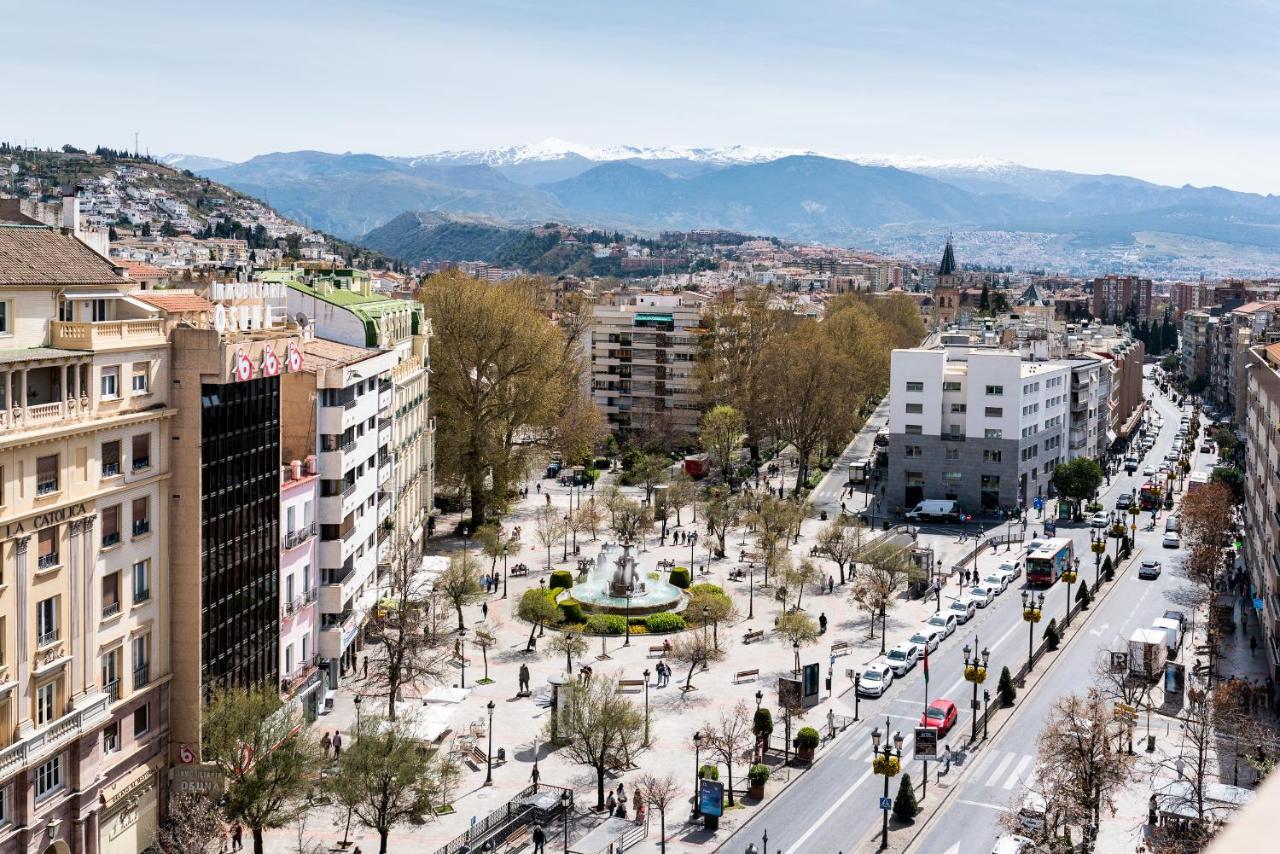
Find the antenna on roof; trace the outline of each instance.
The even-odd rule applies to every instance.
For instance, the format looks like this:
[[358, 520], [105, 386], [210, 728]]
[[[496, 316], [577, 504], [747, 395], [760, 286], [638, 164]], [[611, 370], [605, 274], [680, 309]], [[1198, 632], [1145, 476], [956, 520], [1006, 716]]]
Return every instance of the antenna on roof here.
[[305, 329], [309, 326], [309, 319], [306, 314], [302, 312], [298, 312], [295, 316], [295, 320], [300, 328]]

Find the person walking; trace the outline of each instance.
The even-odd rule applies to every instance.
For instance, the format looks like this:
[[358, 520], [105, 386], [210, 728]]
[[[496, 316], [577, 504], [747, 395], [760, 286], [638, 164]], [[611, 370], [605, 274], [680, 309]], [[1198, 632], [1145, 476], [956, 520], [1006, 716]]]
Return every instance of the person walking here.
[[533, 846], [533, 854], [545, 854], [545, 849], [546, 835], [541, 825], [535, 825], [531, 835]]
[[828, 620], [824, 612], [820, 613], [819, 620], [820, 634], [825, 634], [828, 624]]
[[232, 826], [231, 839], [232, 851], [238, 851], [243, 849], [243, 827], [238, 821]]
[[530, 693], [529, 687], [530, 675], [530, 671], [526, 664], [522, 663], [519, 670], [518, 677], [519, 683], [518, 694], [525, 695]]
[[612, 817], [616, 809], [616, 799], [613, 791], [610, 791], [607, 797], [605, 806], [606, 806], [608, 816]]
[[488, 613], [489, 609], [488, 605], [486, 600], [486, 602], [482, 603], [482, 616], [484, 620], [487, 620]]
[[1256, 656], [1257, 641], [1256, 636], [1250, 636], [1250, 646], [1251, 658]]
[[342, 748], [342, 738], [339, 730], [335, 730], [332, 740], [332, 744], [334, 752], [334, 757], [335, 761], [340, 759]]
[[828, 582], [828, 595], [832, 594], [834, 589], [834, 577], [831, 575], [829, 575]]
[[331, 738], [328, 732], [326, 730], [319, 741], [323, 751], [324, 758], [328, 760], [332, 742]]

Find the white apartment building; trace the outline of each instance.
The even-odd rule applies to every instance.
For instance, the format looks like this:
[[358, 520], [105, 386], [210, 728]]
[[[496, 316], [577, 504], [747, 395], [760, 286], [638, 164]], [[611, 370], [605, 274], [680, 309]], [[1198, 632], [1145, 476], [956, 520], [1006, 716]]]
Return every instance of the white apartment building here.
[[1061, 361], [1024, 362], [1017, 351], [956, 347], [928, 349], [920, 348], [894, 350], [891, 358], [889, 467], [886, 500], [889, 508], [908, 509], [925, 499], [953, 499], [973, 513], [1029, 504], [1034, 497], [1050, 495], [1053, 467], [1068, 457], [1072, 365]]

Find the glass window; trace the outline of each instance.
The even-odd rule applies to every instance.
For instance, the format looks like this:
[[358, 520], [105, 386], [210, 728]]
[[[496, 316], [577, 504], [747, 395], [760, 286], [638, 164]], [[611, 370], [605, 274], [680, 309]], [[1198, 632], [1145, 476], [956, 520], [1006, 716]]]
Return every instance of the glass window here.
[[131, 390], [135, 394], [145, 394], [150, 391], [149, 380], [149, 363], [136, 363], [133, 365]]
[[53, 757], [36, 768], [36, 792], [37, 798], [42, 798], [61, 788], [62, 782], [61, 755]]
[[150, 459], [151, 437], [149, 433], [135, 435], [132, 439], [132, 469], [136, 471], [150, 467]]
[[906, 392], [923, 392], [923, 382], [913, 381], [908, 381], [906, 384]]
[[952, 403], [950, 406], [951, 413], [959, 414], [967, 412], [967, 405], [963, 403]]
[[957, 392], [961, 391], [961, 383], [957, 381], [947, 381], [943, 383], [943, 388], [944, 392]]
[[120, 370], [118, 366], [106, 367], [101, 369], [100, 378], [100, 383], [101, 397], [105, 399], [113, 399], [119, 397], [119, 386]]
[[50, 527], [39, 530], [37, 537], [37, 568], [41, 570], [50, 569], [58, 565], [59, 561], [58, 546], [58, 527]]
[[54, 680], [36, 688], [36, 720], [37, 726], [43, 726], [52, 722], [56, 717], [56, 693], [57, 685]]
[[101, 450], [101, 467], [102, 477], [110, 477], [120, 474], [121, 452], [121, 445], [119, 439], [102, 443]]
[[103, 548], [107, 548], [118, 544], [120, 540], [120, 523], [121, 509], [119, 504], [104, 508], [101, 512], [102, 529], [101, 542]]
[[120, 750], [120, 727], [118, 721], [113, 720], [103, 728], [102, 737], [102, 750], [104, 754], [110, 754]]
[[36, 611], [37, 643], [39, 647], [54, 642], [58, 639], [58, 595], [42, 600], [37, 603]]
[[1003, 416], [1003, 409], [1000, 407], [985, 407], [984, 411], [985, 417], [991, 417], [998, 418]]
[[105, 619], [119, 613], [121, 608], [120, 595], [120, 573], [116, 571], [104, 576], [102, 580], [102, 617]]
[[906, 403], [905, 409], [908, 414], [922, 414], [923, 410], [923, 405], [919, 403]]
[[915, 425], [909, 424], [905, 426], [904, 432], [908, 435], [922, 435], [922, 429], [921, 425]]
[[133, 533], [135, 537], [143, 535], [149, 532], [150, 528], [149, 509], [149, 498], [144, 496], [133, 500], [131, 510]]
[[150, 598], [149, 583], [149, 559], [134, 563], [132, 572], [133, 603], [138, 604], [146, 601]]
[[1002, 430], [998, 429], [986, 429], [984, 432], [984, 438], [989, 439], [1002, 439]]
[[59, 455], [52, 455], [37, 458], [37, 469], [36, 492], [37, 496], [49, 494], [57, 491], [59, 482]]
[[7, 301], [0, 301], [0, 335], [7, 335], [11, 333], [10, 324], [10, 303]]
[[133, 727], [135, 739], [146, 734], [149, 730], [149, 710], [148, 705], [144, 704], [135, 710], [133, 717]]
[[996, 396], [1003, 395], [1003, 385], [987, 385], [985, 390], [987, 395]]
[[104, 655], [102, 659], [102, 679], [103, 689], [113, 701], [120, 699], [121, 648], [117, 647]]

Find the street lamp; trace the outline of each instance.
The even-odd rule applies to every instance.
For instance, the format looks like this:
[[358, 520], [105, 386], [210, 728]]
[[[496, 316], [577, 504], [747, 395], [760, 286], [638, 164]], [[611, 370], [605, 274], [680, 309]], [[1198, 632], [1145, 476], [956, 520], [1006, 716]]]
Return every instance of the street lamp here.
[[941, 584], [939, 579], [935, 578], [933, 585], [936, 602], [935, 603], [935, 613], [940, 613], [940, 606]]
[[1090, 535], [1091, 543], [1091, 549], [1095, 557], [1095, 591], [1100, 588], [1100, 566], [1105, 548], [1105, 536], [1101, 531], [1097, 531], [1095, 537], [1095, 532], [1091, 531]]
[[568, 833], [569, 815], [572, 804], [572, 796], [569, 790], [562, 790], [561, 797], [561, 802], [564, 819], [564, 854], [568, 854], [569, 850]]
[[650, 716], [649, 707], [649, 685], [650, 671], [647, 667], [643, 672], [643, 676], [645, 681], [645, 719], [644, 742], [644, 747], [649, 745]]
[[[889, 719], [886, 719], [883, 750], [881, 747], [882, 735], [878, 727], [874, 729], [871, 735], [873, 747], [873, 773], [884, 776], [883, 800], [889, 799], [889, 784], [890, 778], [897, 775], [901, 767], [903, 737], [900, 732], [894, 734], [891, 747], [888, 739]], [[882, 808], [883, 817], [881, 851], [888, 847], [887, 833], [889, 809]]]
[[[625, 635], [624, 646], [629, 647], [630, 645], [630, 639], [631, 631], [630, 618], [628, 615], [626, 625], [626, 631]], [[627, 611], [629, 616], [631, 612], [630, 604], [631, 600], [631, 588], [628, 586], [626, 595]]]
[[793, 648], [795, 663], [794, 672], [798, 674], [800, 671], [800, 660], [799, 655], [800, 645], [798, 640], [793, 642]]
[[755, 695], [756, 703], [756, 707], [757, 711], [760, 709], [763, 697], [763, 691], [758, 689]]
[[356, 736], [359, 737], [361, 732], [361, 708], [362, 696], [358, 694], [353, 699], [357, 716], [357, 727]]
[[709, 623], [709, 606], [704, 606], [702, 609], [704, 644], [707, 642], [707, 631]]
[[461, 669], [461, 682], [460, 687], [465, 689], [465, 668], [466, 664], [465, 653], [465, 641], [466, 629], [465, 626], [459, 628], [459, 633], [458, 650]]
[[753, 562], [748, 565], [749, 577], [749, 609], [748, 620], [753, 619], [754, 611], [754, 564]]
[[486, 779], [484, 785], [488, 786], [492, 785], [492, 752], [493, 730], [493, 718], [495, 707], [494, 701], [490, 700], [487, 705], [489, 723], [488, 728], [488, 747], [486, 755], [486, 762], [487, 770]]
[[1069, 625], [1071, 617], [1071, 607], [1072, 603], [1071, 594], [1071, 587], [1078, 577], [1078, 565], [1079, 559], [1076, 558], [1061, 575], [1062, 580], [1067, 584], [1066, 615], [1064, 621], [1064, 626]]
[[855, 713], [854, 720], [855, 722], [859, 720], [860, 687], [861, 674], [859, 672], [855, 672], [853, 677], [855, 693]]
[[1034, 633], [1034, 626], [1041, 620], [1044, 597], [1043, 591], [1037, 596], [1024, 590], [1022, 594], [1023, 614], [1023, 620], [1027, 622], [1029, 631], [1028, 638], [1028, 655], [1027, 674], [1031, 672], [1033, 661]]
[[701, 815], [700, 809], [699, 792], [700, 772], [701, 768], [700, 763], [700, 747], [702, 736], [701, 731], [696, 731], [692, 736], [695, 749], [695, 785], [693, 801], [693, 815], [695, 819]]
[[978, 639], [975, 634], [974, 647], [967, 645], [963, 648], [964, 658], [964, 679], [973, 685], [973, 698], [971, 706], [972, 718], [971, 742], [976, 742], [976, 737], [978, 713], [978, 688], [986, 679], [990, 650], [984, 647], [980, 654], [977, 649]]

